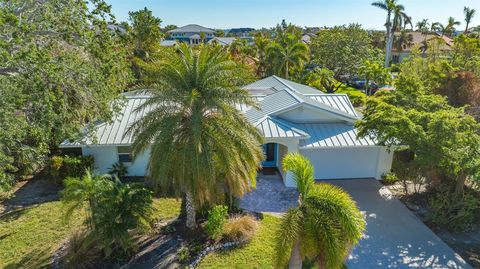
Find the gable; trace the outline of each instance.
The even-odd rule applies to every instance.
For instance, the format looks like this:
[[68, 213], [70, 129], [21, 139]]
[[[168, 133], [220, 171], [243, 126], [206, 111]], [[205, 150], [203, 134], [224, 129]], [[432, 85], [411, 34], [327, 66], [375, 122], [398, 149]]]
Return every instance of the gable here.
[[342, 115], [335, 114], [329, 111], [323, 110], [323, 109], [306, 104], [302, 104], [293, 108], [282, 111], [275, 113], [276, 116], [280, 118], [291, 122], [298, 123], [330, 123], [337, 122], [335, 123], [346, 122], [353, 122], [352, 120]]

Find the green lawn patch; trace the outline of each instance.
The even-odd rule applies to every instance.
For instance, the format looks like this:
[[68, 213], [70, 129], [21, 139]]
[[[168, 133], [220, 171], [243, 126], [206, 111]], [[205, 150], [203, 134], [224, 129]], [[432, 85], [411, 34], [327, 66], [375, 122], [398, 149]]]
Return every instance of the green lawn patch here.
[[224, 251], [212, 253], [206, 256], [200, 264], [198, 268], [204, 269], [209, 268], [257, 268], [274, 268], [274, 260], [275, 232], [278, 228], [280, 224], [280, 219], [270, 215], [265, 215], [256, 233], [250, 242], [246, 245], [242, 247], [233, 249], [228, 251]]
[[[69, 222], [64, 221], [63, 214], [62, 203], [58, 201], [44, 203], [33, 207], [31, 207], [12, 212], [0, 218], [0, 268], [45, 268], [49, 266], [53, 254], [64, 241], [77, 230], [81, 228], [85, 217], [83, 212], [77, 212]], [[158, 219], [169, 219], [179, 215], [181, 200], [169, 199], [154, 199], [154, 217]]]

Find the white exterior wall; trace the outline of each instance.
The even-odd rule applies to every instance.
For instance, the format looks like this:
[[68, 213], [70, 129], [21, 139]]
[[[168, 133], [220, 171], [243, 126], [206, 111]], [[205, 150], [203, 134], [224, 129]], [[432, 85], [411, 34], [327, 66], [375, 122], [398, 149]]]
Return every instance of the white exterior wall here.
[[[118, 162], [118, 154], [116, 146], [95, 146], [91, 147], [82, 147], [82, 154], [86, 156], [93, 156], [95, 161], [94, 166], [94, 172], [97, 174], [106, 174], [114, 163]], [[146, 152], [134, 159], [132, 163], [124, 163], [128, 168], [128, 176], [143, 176], [147, 175], [148, 159], [149, 159], [150, 151], [146, 151]]]
[[383, 147], [336, 147], [334, 148], [325, 148], [301, 149], [300, 153], [309, 158], [313, 165], [315, 170], [314, 173], [315, 179], [337, 179], [360, 178], [373, 178], [380, 179], [382, 174], [389, 171], [391, 167], [392, 154], [387, 152]]

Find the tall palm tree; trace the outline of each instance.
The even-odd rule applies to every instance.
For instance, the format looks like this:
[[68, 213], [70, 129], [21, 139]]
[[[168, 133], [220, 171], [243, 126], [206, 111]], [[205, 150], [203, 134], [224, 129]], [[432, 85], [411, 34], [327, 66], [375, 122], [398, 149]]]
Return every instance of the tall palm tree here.
[[255, 56], [256, 66], [256, 75], [262, 78], [266, 76], [267, 61], [266, 56], [267, 58], [267, 49], [269, 45], [271, 42], [270, 38], [266, 37], [264, 34], [259, 32], [260, 33], [255, 34], [254, 45], [256, 57]]
[[164, 57], [150, 66], [150, 78], [153, 82], [148, 93], [151, 97], [138, 107], [135, 111], [149, 111], [143, 118], [133, 124], [128, 131], [134, 138], [132, 153], [136, 156], [150, 149], [149, 172], [155, 186], [162, 191], [173, 190], [176, 194], [185, 196], [186, 218], [186, 226], [191, 229], [196, 227], [195, 208], [206, 202], [216, 203], [226, 189], [230, 196], [240, 197], [255, 185], [256, 172], [263, 157], [261, 146], [262, 138], [259, 133], [234, 106], [238, 104], [257, 106], [249, 94], [241, 88], [247, 81], [250, 76], [247, 68], [230, 59], [228, 53], [218, 46], [199, 45], [196, 49], [183, 44], [175, 51], [167, 51]]
[[348, 194], [339, 188], [328, 184], [314, 185], [313, 168], [308, 159], [299, 154], [288, 154], [283, 160], [283, 167], [293, 173], [299, 192], [298, 208], [290, 209], [284, 217], [277, 235], [276, 256], [278, 268], [283, 268], [286, 264], [291, 269], [300, 269], [305, 258], [314, 261], [318, 268], [340, 268], [349, 252], [362, 236], [365, 226], [365, 222], [355, 203]]
[[273, 42], [268, 46], [267, 51], [267, 57], [271, 66], [270, 67], [275, 74], [282, 76], [287, 80], [292, 69], [302, 67], [303, 64], [308, 61], [309, 55], [309, 51], [308, 46], [304, 43], [295, 35], [290, 33], [286, 33], [282, 38]]
[[466, 26], [464, 33], [467, 34], [468, 32], [469, 26], [476, 12], [476, 10], [468, 7], [464, 7], [464, 11]]
[[412, 34], [408, 33], [406, 30], [402, 30], [399, 35], [395, 36], [394, 42], [396, 50], [399, 52], [403, 51], [405, 49], [409, 48], [413, 43], [413, 38]]
[[403, 5], [397, 3], [397, 0], [385, 0], [383, 1], [373, 2], [372, 5], [381, 9], [387, 12], [387, 18], [385, 23], [387, 40], [386, 49], [385, 67], [390, 66], [391, 54], [393, 46], [394, 32], [400, 30], [403, 25], [404, 25], [404, 21], [410, 22], [405, 24], [411, 24], [411, 20], [408, 16], [404, 11], [405, 9]]
[[438, 23], [438, 27], [442, 34], [443, 35], [447, 36], [452, 37], [454, 32], [456, 31], [455, 26], [457, 26], [461, 24], [460, 22], [455, 20], [455, 18], [451, 17], [450, 16], [446, 25], [442, 25], [441, 23]]

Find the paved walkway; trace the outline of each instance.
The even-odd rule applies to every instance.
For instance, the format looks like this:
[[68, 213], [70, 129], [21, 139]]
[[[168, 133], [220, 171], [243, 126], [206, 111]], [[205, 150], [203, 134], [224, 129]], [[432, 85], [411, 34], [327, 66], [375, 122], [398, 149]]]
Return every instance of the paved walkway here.
[[[339, 186], [349, 192], [366, 218], [367, 223], [366, 234], [358, 246], [354, 248], [347, 262], [348, 269], [403, 268], [447, 268], [458, 269], [463, 268], [468, 269], [472, 268], [444, 242], [438, 237], [420, 220], [398, 200], [392, 197], [390, 192], [377, 181], [372, 179], [356, 179], [352, 180], [331, 180], [326, 182]], [[296, 204], [296, 193], [291, 189], [285, 188], [278, 177], [260, 175], [257, 184], [257, 189], [248, 195], [241, 201], [240, 206], [250, 211], [280, 213]]]
[[253, 212], [262, 212], [276, 214], [280, 214], [297, 205], [298, 193], [295, 188], [288, 188], [284, 186], [283, 181], [278, 173], [272, 174], [266, 174], [259, 172], [257, 179], [257, 186], [255, 190], [245, 195], [240, 202], [240, 208]]

